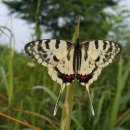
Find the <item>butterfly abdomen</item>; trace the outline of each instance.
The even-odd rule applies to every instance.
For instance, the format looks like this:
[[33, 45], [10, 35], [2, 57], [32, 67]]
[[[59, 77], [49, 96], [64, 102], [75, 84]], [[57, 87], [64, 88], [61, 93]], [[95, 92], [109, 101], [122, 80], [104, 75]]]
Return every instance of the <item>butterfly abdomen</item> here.
[[77, 73], [81, 66], [81, 59], [82, 55], [81, 46], [79, 42], [79, 39], [77, 39], [77, 41], [76, 45], [74, 49], [73, 63], [73, 71]]

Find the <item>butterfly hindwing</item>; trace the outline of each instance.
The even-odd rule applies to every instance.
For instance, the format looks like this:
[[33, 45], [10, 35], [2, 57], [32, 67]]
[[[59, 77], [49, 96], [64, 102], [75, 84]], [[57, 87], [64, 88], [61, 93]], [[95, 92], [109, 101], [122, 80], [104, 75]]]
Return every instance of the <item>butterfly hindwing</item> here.
[[88, 84], [90, 85], [93, 81], [97, 80], [97, 79], [101, 72], [102, 68], [99, 68], [96, 64], [94, 60], [88, 55], [86, 50], [83, 48], [82, 51], [81, 66], [79, 70], [78, 71], [77, 78], [80, 82], [82, 85]]
[[70, 49], [72, 50], [68, 51], [67, 55], [61, 60], [60, 61], [54, 68], [48, 68], [48, 72], [50, 76], [51, 76], [53, 80], [57, 81], [61, 86], [62, 83], [66, 83], [64, 84], [69, 85], [74, 79], [74, 72], [72, 68], [73, 64], [72, 65], [73, 59], [73, 53], [74, 49]]

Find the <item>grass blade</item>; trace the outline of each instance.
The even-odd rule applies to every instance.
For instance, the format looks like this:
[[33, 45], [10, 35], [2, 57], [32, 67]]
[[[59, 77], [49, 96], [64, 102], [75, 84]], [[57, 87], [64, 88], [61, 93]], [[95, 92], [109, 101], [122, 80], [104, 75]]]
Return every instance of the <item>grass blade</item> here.
[[13, 61], [14, 49], [12, 48], [10, 48], [9, 60], [8, 67], [8, 85], [7, 92], [8, 96], [9, 106], [11, 105], [11, 102], [13, 98]]
[[[118, 81], [117, 86], [118, 86], [117, 89], [116, 95], [114, 100], [113, 103], [111, 116], [110, 125], [110, 130], [113, 130], [115, 128], [117, 116], [119, 108], [119, 103], [120, 105], [122, 91], [125, 85], [125, 84], [130, 72], [130, 60], [126, 67], [123, 66], [123, 60], [121, 57], [119, 64], [119, 69], [117, 83]], [[125, 68], [125, 70], [122, 69]]]

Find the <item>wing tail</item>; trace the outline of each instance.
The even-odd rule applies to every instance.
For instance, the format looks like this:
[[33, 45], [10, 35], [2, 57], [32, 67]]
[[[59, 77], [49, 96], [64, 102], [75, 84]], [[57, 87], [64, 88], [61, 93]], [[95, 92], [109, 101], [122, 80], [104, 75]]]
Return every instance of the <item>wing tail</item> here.
[[65, 87], [65, 85], [64, 83], [61, 87], [58, 97], [56, 103], [53, 114], [55, 116], [57, 112], [58, 106], [59, 101], [61, 94], [63, 91]]
[[93, 116], [95, 116], [95, 114], [92, 102], [89, 90], [89, 86], [90, 85], [86, 84], [86, 90], [87, 90], [90, 101], [90, 105], [91, 111]]

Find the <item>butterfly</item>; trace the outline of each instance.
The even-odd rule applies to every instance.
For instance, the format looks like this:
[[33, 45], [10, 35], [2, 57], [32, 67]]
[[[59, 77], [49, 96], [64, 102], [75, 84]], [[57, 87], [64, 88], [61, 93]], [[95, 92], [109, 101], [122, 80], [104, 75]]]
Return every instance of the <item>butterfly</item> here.
[[60, 84], [61, 88], [60, 93], [62, 93], [65, 87], [65, 86], [69, 86], [74, 80], [75, 79], [79, 80], [79, 81], [82, 85], [86, 86], [87, 90], [88, 90], [89, 85], [93, 83], [93, 81], [97, 80], [97, 79], [101, 72], [103, 68], [111, 63], [115, 57], [121, 50], [121, 46], [117, 43], [112, 41], [102, 40], [94, 40], [90, 41], [80, 42], [79, 38], [78, 37], [75, 44], [69, 41], [62, 40], [56, 39], [47, 39], [35, 41], [29, 43], [25, 45], [25, 49], [26, 53], [34, 59], [40, 64], [47, 67], [48, 69], [48, 74], [51, 76], [52, 80], [56, 81]]
[[80, 17], [78, 17], [77, 38], [75, 42], [75, 43], [66, 40], [52, 39], [46, 39], [34, 41], [30, 42], [25, 45], [25, 52], [34, 59], [40, 64], [47, 67], [48, 71], [48, 73], [52, 79], [53, 80], [60, 84], [61, 88], [60, 91], [55, 107], [54, 111], [54, 115], [56, 115], [56, 113], [60, 96], [66, 86], [69, 86], [76, 78], [82, 85], [86, 86], [87, 91], [90, 99], [92, 113], [94, 116], [94, 110], [92, 104], [92, 103], [89, 92], [89, 87], [93, 82], [93, 81], [97, 80], [98, 76], [100, 75], [103, 68], [111, 63], [115, 57], [121, 50], [121, 46], [117, 43], [112, 41], [104, 40], [94, 40], [81, 42], [79, 38], [79, 33]]

